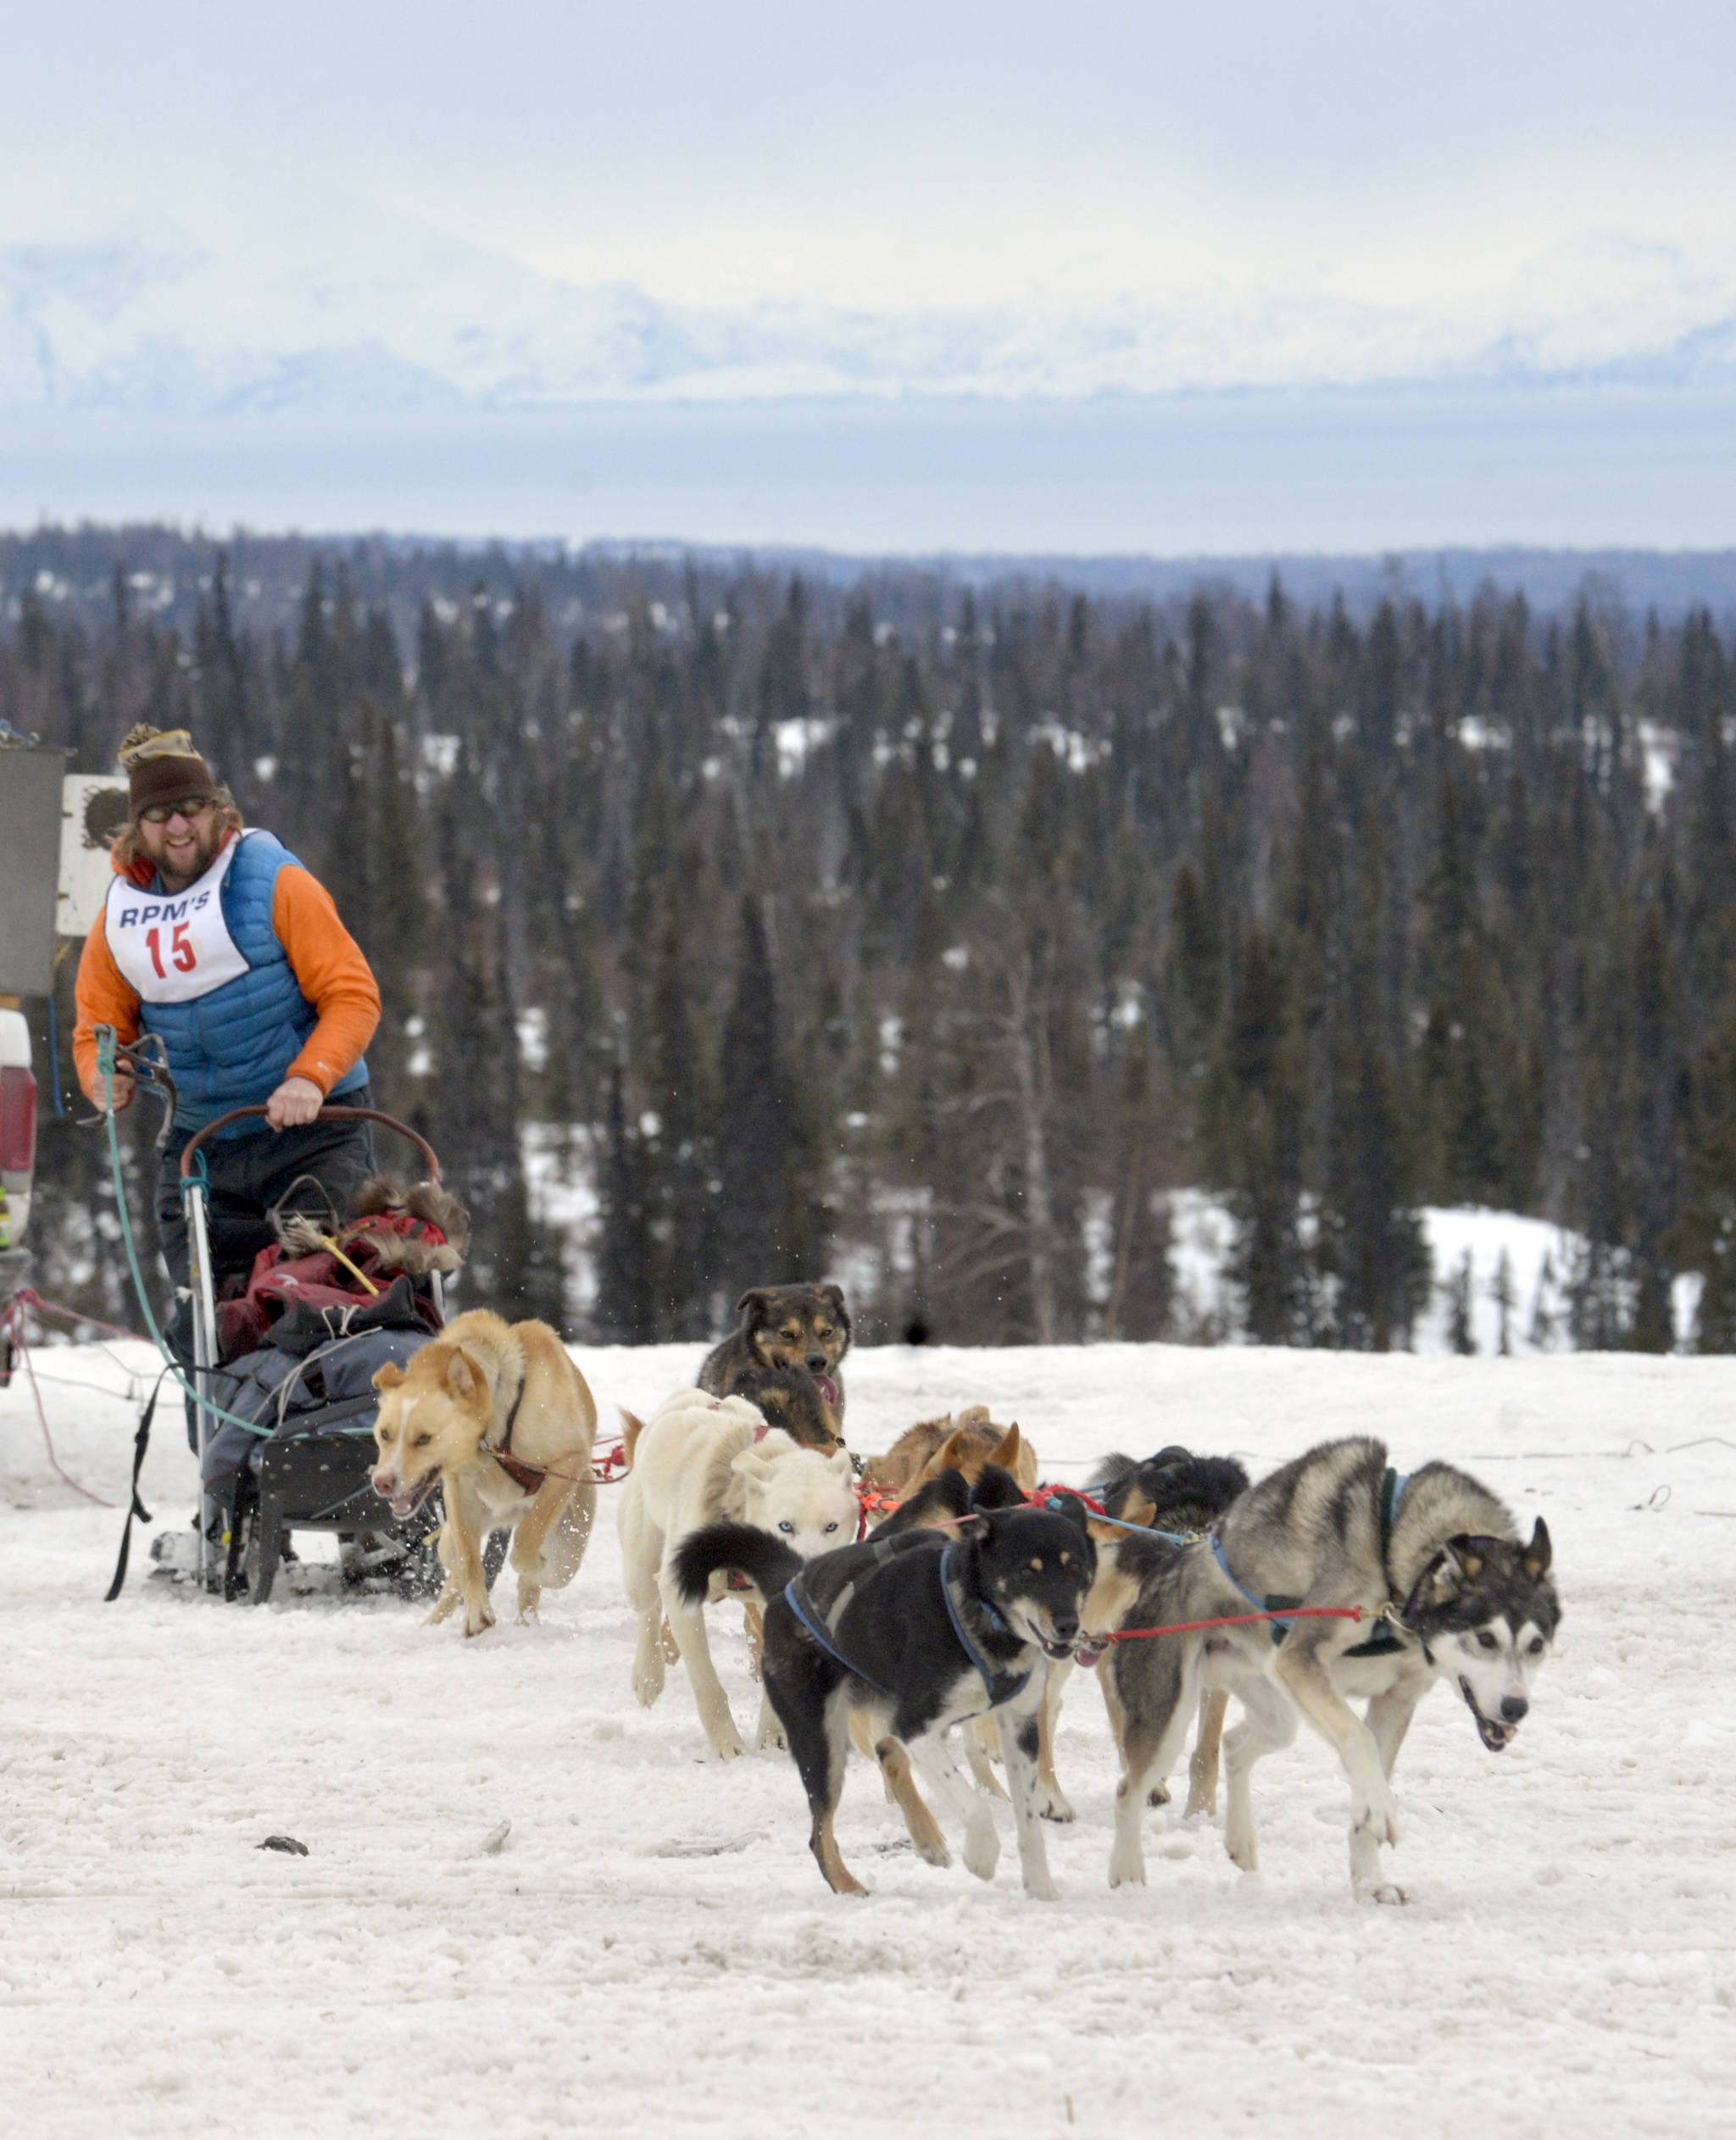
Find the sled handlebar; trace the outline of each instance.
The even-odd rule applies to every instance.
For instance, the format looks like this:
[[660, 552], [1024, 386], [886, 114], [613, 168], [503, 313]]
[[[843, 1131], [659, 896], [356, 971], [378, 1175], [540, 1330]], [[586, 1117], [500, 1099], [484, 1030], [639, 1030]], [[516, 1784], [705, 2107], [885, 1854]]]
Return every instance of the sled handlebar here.
[[[371, 1120], [391, 1129], [418, 1148], [431, 1181], [437, 1182], [442, 1178], [440, 1164], [431, 1145], [418, 1132], [402, 1121], [378, 1109], [341, 1105], [323, 1105], [316, 1120]], [[201, 1128], [188, 1140], [181, 1154], [179, 1172], [184, 1180], [192, 1172], [194, 1154], [201, 1146], [229, 1124], [251, 1117], [263, 1117], [267, 1110], [263, 1104], [232, 1109]]]

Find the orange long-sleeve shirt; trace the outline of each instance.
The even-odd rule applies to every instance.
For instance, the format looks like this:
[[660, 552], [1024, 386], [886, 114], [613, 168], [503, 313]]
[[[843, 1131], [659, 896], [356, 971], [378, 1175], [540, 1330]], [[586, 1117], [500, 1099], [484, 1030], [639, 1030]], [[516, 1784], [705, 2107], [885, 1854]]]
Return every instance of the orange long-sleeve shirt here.
[[[274, 887], [272, 923], [302, 992], [318, 1013], [318, 1021], [301, 1051], [281, 1074], [310, 1080], [326, 1094], [361, 1058], [378, 1025], [381, 1009], [378, 988], [364, 956], [343, 925], [328, 892], [300, 864], [287, 864], [279, 870]], [[110, 1024], [122, 1043], [139, 1037], [140, 998], [119, 970], [107, 942], [103, 915], [99, 914], [82, 951], [76, 983], [77, 1021], [74, 1038], [75, 1059], [81, 1085], [94, 1104], [98, 1098], [95, 1026]]]

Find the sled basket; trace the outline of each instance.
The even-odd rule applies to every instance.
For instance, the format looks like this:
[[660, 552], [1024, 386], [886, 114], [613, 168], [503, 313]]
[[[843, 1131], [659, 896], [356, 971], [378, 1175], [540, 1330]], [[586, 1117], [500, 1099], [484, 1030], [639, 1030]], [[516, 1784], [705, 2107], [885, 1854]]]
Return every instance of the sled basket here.
[[[440, 1577], [430, 1544], [442, 1513], [437, 1498], [401, 1525], [371, 1487], [378, 1397], [369, 1387], [292, 1411], [259, 1401], [242, 1413], [259, 1421], [250, 1447], [245, 1430], [217, 1416], [242, 1401], [229, 1393], [264, 1349], [223, 1365], [224, 1337], [246, 1326], [236, 1317], [220, 1317], [210, 1253], [207, 1196], [198, 1157], [202, 1147], [230, 1123], [265, 1112], [257, 1106], [226, 1113], [198, 1132], [182, 1150], [180, 1169], [192, 1281], [193, 1381], [203, 1401], [189, 1406], [200, 1468], [199, 1574], [203, 1587], [260, 1604], [269, 1598], [295, 1530], [336, 1533], [347, 1576], [361, 1562], [384, 1566], [411, 1587], [431, 1591]], [[342, 1252], [335, 1260], [357, 1274], [354, 1289], [337, 1273], [337, 1286], [279, 1287], [276, 1298], [301, 1298], [294, 1315], [341, 1319], [329, 1342], [308, 1349], [307, 1367], [354, 1341], [348, 1336], [352, 1311], [359, 1318], [385, 1297]], [[434, 1267], [389, 1287], [393, 1296], [410, 1295], [415, 1324], [394, 1323], [402, 1348], [416, 1348], [444, 1325], [445, 1308], [441, 1270]], [[378, 1110], [337, 1105], [321, 1109], [320, 1120], [374, 1120], [409, 1141], [420, 1152], [429, 1184], [439, 1185], [442, 1170], [431, 1144], [410, 1126]], [[492, 1576], [504, 1556], [505, 1534], [494, 1535], [485, 1557]], [[273, 1296], [270, 1274], [256, 1266], [248, 1292]], [[301, 1370], [282, 1376], [292, 1384]]]

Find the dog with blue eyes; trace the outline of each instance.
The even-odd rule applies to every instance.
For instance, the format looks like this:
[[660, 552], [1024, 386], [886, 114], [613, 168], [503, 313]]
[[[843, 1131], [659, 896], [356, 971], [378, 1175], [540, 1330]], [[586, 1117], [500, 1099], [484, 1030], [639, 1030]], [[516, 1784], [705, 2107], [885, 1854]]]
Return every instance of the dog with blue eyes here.
[[[1533, 1679], [1547, 1660], [1561, 1619], [1547, 1525], [1538, 1516], [1528, 1542], [1500, 1499], [1470, 1475], [1438, 1459], [1399, 1474], [1380, 1441], [1360, 1436], [1319, 1445], [1233, 1498], [1205, 1537], [1188, 1542], [1151, 1531], [1117, 1533], [1116, 1597], [1095, 1596], [1087, 1605], [1091, 1626], [1166, 1626], [1171, 1635], [1116, 1646], [1103, 1661], [1122, 1759], [1110, 1884], [1144, 1882], [1141, 1820], [1150, 1782], [1169, 1774], [1199, 1697], [1221, 1690], [1239, 1699], [1244, 1719], [1224, 1739], [1227, 1799], [1225, 1848], [1239, 1867], [1257, 1870], [1258, 1852], [1249, 1779], [1255, 1761], [1288, 1745], [1304, 1720], [1336, 1751], [1351, 1789], [1349, 1853], [1353, 1891], [1360, 1900], [1404, 1902], [1381, 1853], [1399, 1839], [1392, 1773], [1416, 1708], [1438, 1679], [1455, 1687], [1488, 1753], [1504, 1750], [1529, 1712]], [[1336, 1616], [1354, 1606], [1360, 1620]]]
[[[841, 1448], [827, 1453], [800, 1446], [746, 1399], [687, 1387], [674, 1393], [648, 1423], [624, 1413], [628, 1471], [616, 1514], [626, 1587], [639, 1620], [632, 1684], [641, 1704], [652, 1705], [661, 1692], [670, 1648], [685, 1665], [711, 1751], [721, 1759], [733, 1759], [746, 1751], [710, 1654], [703, 1607], [729, 1587], [721, 1571], [707, 1598], [686, 1598], [673, 1574], [676, 1554], [688, 1536], [721, 1520], [744, 1524], [772, 1536], [803, 1561], [854, 1540], [858, 1514], [850, 1459]], [[762, 1700], [758, 1744], [778, 1739], [776, 1721]]]

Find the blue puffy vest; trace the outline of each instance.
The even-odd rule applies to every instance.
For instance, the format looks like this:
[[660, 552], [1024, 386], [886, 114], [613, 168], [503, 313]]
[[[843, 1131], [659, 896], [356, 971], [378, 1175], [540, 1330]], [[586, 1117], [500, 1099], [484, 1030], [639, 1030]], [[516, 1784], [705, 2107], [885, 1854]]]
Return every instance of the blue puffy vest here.
[[[268, 831], [247, 832], [223, 881], [223, 919], [249, 970], [203, 995], [181, 1003], [141, 1003], [142, 1028], [163, 1037], [177, 1091], [175, 1126], [191, 1132], [236, 1107], [264, 1104], [318, 1023], [318, 1011], [303, 993], [272, 922], [277, 873], [298, 861]], [[334, 1101], [366, 1084], [370, 1072], [363, 1059], [340, 1080], [327, 1097]], [[225, 1137], [264, 1131], [263, 1117], [232, 1126]]]

